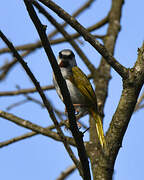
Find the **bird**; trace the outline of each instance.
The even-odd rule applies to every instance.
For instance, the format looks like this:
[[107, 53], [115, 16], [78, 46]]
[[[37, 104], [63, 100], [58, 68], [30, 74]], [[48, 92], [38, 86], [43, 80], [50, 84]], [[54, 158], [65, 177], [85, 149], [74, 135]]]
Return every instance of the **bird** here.
[[[66, 84], [70, 94], [71, 100], [77, 114], [81, 115], [90, 114], [95, 121], [96, 129], [100, 144], [102, 144], [101, 145], [103, 149], [106, 145], [103, 129], [102, 121], [99, 112], [98, 113], [97, 99], [96, 95], [90, 82], [87, 77], [84, 73], [77, 65], [76, 61], [75, 56], [72, 50], [68, 49], [64, 49], [59, 52], [59, 54], [57, 60], [60, 69], [63, 77], [66, 82]], [[53, 75], [53, 82], [57, 93], [63, 102], [63, 98], [59, 87], [54, 74]]]

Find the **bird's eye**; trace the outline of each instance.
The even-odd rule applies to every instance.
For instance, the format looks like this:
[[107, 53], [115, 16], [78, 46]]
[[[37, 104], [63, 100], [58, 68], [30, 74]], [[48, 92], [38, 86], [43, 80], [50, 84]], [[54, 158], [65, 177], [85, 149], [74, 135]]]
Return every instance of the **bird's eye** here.
[[70, 55], [68, 55], [69, 60], [70, 59], [73, 59], [75, 56], [73, 52], [72, 51]]
[[59, 57], [62, 58], [63, 56], [61, 52], [59, 52]]

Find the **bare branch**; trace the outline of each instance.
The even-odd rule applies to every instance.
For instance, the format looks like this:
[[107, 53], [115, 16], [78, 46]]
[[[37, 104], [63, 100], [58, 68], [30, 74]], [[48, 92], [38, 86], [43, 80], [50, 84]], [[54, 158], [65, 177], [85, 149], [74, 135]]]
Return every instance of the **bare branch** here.
[[[113, 55], [114, 53], [116, 41], [118, 37], [118, 35], [121, 29], [120, 26], [121, 15], [123, 4], [123, 0], [114, 0], [116, 1], [112, 1], [111, 10], [110, 8], [109, 15], [109, 20], [106, 36], [103, 40], [104, 45], [111, 54]], [[111, 79], [111, 66], [107, 64], [107, 63], [103, 57], [102, 56], [100, 64], [97, 70], [98, 72], [94, 77], [94, 81], [96, 88], [97, 98], [100, 109], [102, 116], [104, 116], [103, 110], [107, 97], [108, 93], [108, 89], [109, 83]]]
[[[78, 161], [73, 158], [73, 160], [79, 170], [81, 176], [86, 180], [91, 179], [89, 165], [87, 156], [86, 151], [84, 145], [82, 134], [80, 133], [76, 123], [76, 120], [74, 112], [74, 108], [71, 101], [69, 92], [67, 88], [66, 83], [63, 78], [61, 72], [59, 68], [55, 57], [50, 46], [47, 36], [45, 32], [46, 27], [42, 25], [30, 1], [28, 0], [24, 0], [28, 12], [38, 32], [42, 42], [43, 46], [48, 57], [54, 72], [57, 82], [59, 86], [67, 109], [70, 125], [70, 129], [72, 133], [75, 140], [82, 168], [82, 172], [78, 162]], [[62, 134], [61, 130], [57, 124], [55, 124], [56, 128], [57, 128], [58, 132]], [[45, 99], [42, 95], [43, 103]], [[68, 146], [66, 146], [67, 144], [65, 145], [66, 149]]]
[[57, 29], [65, 38], [72, 46], [76, 51], [86, 65], [91, 72], [94, 72], [95, 71], [95, 67], [94, 66], [90, 61], [88, 58], [76, 43], [71, 37], [63, 28], [60, 24], [58, 24], [56, 20], [40, 5], [35, 0], [33, 3], [44, 16], [54, 25]]
[[[79, 13], [81, 13], [85, 10], [90, 7], [95, 0], [88, 0], [88, 1], [71, 15], [74, 17], [78, 17], [77, 16], [81, 14]], [[53, 32], [48, 35], [48, 38], [54, 37], [54, 34], [55, 36], [58, 32], [58, 31], [56, 28]], [[65, 21], [63, 24], [60, 25], [64, 28], [67, 24]]]
[[134, 112], [136, 112], [144, 108], [144, 104], [140, 105], [139, 106], [135, 108]]
[[76, 19], [71, 16], [59, 6], [52, 1], [42, 0], [38, 0], [52, 10], [59, 16], [66, 21], [78, 32], [83, 36], [85, 40], [89, 42], [100, 54], [104, 57], [108, 64], [110, 64], [113, 68], [122, 78], [126, 79], [128, 75], [128, 70], [117, 61], [108, 51], [103, 45], [96, 40], [94, 36], [89, 33]]
[[76, 169], [76, 166], [74, 165], [70, 166], [66, 169], [66, 170], [62, 172], [58, 178], [55, 180], [63, 180], [73, 173]]
[[[62, 142], [61, 137], [55, 132], [54, 132], [50, 130], [55, 128], [55, 126], [54, 125], [44, 128], [40, 126], [30, 122], [30, 121], [25, 120], [14, 115], [0, 110], [0, 117], [1, 117], [21, 126], [25, 128], [27, 128], [33, 131], [36, 131], [34, 132], [27, 133], [21, 136], [16, 137], [6, 141], [0, 143], [0, 148], [1, 148], [8, 145], [21, 140], [24, 139], [34, 136], [38, 134], [40, 134], [44, 135], [48, 137], [50, 137], [55, 140], [58, 141]], [[74, 146], [75, 146], [75, 142], [74, 142], [73, 138], [67, 137], [65, 136], [66, 141], [70, 144]], [[61, 127], [64, 123], [65, 125], [65, 122], [61, 122], [60, 125]]]
[[142, 107], [143, 109], [143, 105], [141, 105], [141, 104], [144, 99], [144, 93], [142, 93], [142, 94], [139, 98], [136, 105], [134, 112], [135, 112], [141, 109]]
[[[5, 77], [6, 79], [6, 77], [12, 68], [17, 62], [17, 60], [15, 57], [11, 62], [6, 64], [0, 68], [0, 70], [4, 70], [3, 71], [0, 75], [0, 80], [4, 80]], [[21, 57], [22, 56], [23, 58], [29, 55], [31, 51], [29, 50], [23, 53], [22, 53]]]
[[[17, 46], [15, 46], [16, 50], [21, 51], [29, 50], [33, 50], [37, 48], [41, 48], [42, 46], [41, 41], [38, 40], [36, 43], [31, 43], [23, 45]], [[103, 26], [108, 22], [108, 16], [106, 16], [106, 17], [102, 19], [102, 20], [95, 24], [87, 28], [87, 31], [91, 32], [97, 29], [98, 29]], [[66, 42], [66, 39], [64, 38], [57, 38], [59, 39], [51, 40], [50, 39], [50, 44], [53, 45], [55, 45], [61, 43]], [[4, 48], [0, 49], [0, 54], [6, 53], [8, 52], [12, 52], [8, 49], [10, 48]], [[75, 33], [71, 35], [70, 35], [72, 39], [75, 39], [81, 36], [79, 33]], [[94, 35], [96, 39], [97, 38], [104, 38], [100, 36], [100, 37], [96, 35]], [[48, 36], [49, 38], [49, 35]]]
[[[24, 2], [25, 2], [27, 9], [30, 14], [30, 16], [32, 19], [36, 27], [41, 39], [45, 50], [48, 56], [51, 61], [50, 61], [55, 73], [56, 78], [60, 87], [62, 89], [61, 87], [65, 87], [64, 89], [68, 91], [67, 92], [65, 95], [64, 91], [62, 94], [65, 102], [66, 103], [70, 122], [70, 128], [75, 139], [77, 146], [79, 155], [81, 160], [83, 170], [83, 174], [81, 171], [79, 164], [67, 143], [55, 117], [51, 109], [43, 92], [40, 87], [39, 83], [38, 83], [28, 67], [21, 57], [17, 52], [12, 44], [8, 40], [1, 31], [0, 34], [1, 37], [9, 47], [12, 51], [15, 57], [17, 57], [17, 58], [22, 65], [29, 76], [35, 85], [50, 115], [55, 124], [57, 130], [70, 156], [77, 166], [78, 170], [79, 169], [81, 176], [84, 176], [84, 179], [90, 179], [90, 174], [88, 162], [85, 149], [84, 146], [82, 137], [77, 127], [75, 118], [74, 113], [74, 109], [70, 100], [70, 98], [68, 90], [66, 86], [66, 83], [64, 82], [53, 53], [51, 49], [46, 35], [44, 29], [45, 28], [41, 23], [38, 18], [30, 2], [25, 0]], [[58, 71], [54, 69], [57, 67]], [[57, 73], [59, 72], [59, 76]], [[72, 110], [73, 108], [73, 112]]]
[[[111, 170], [111, 174], [113, 172], [114, 164], [118, 153], [120, 148], [122, 145], [122, 141], [127, 128], [134, 110], [140, 91], [144, 83], [144, 46], [141, 46], [143, 47], [139, 50], [138, 57], [138, 58], [133, 68], [129, 70], [129, 77], [123, 81], [123, 89], [121, 97], [117, 108], [115, 113], [114, 114], [109, 128], [106, 134], [106, 142], [108, 146], [109, 152], [108, 159], [104, 159], [102, 155], [100, 157], [104, 163], [105, 167], [107, 167]], [[102, 167], [98, 166], [97, 165], [97, 173], [101, 168]]]
[[[0, 92], [0, 96], [9, 96], [18, 95], [32, 93], [38, 92], [36, 88], [29, 88], [27, 89], [22, 89], [14, 91], [8, 91]], [[53, 90], [54, 88], [54, 86], [52, 85], [48, 85], [50, 86], [44, 86], [40, 88], [44, 91], [49, 90]]]
[[13, 103], [10, 105], [5, 108], [8, 110], [8, 111], [15, 107], [22, 105], [23, 105], [23, 104], [28, 102], [28, 99], [24, 99], [24, 100], [19, 101], [15, 103]]
[[[11, 96], [24, 94], [33, 93], [37, 93], [38, 92], [36, 88], [27, 88], [29, 89], [24, 89], [13, 91], [4, 91], [0, 92], [0, 96]], [[43, 91], [49, 90], [53, 90], [54, 88], [54, 86], [53, 85], [49, 85], [47, 86], [43, 86], [41, 87]], [[87, 79], [91, 79], [92, 77], [92, 76], [90, 73], [87, 77], [89, 78]]]
[[[78, 160], [75, 157], [75, 156], [72, 151], [66, 140], [66, 139], [60, 127], [59, 126], [59, 125], [50, 105], [47, 100], [45, 95], [42, 90], [39, 84], [30, 70], [27, 65], [23, 60], [22, 58], [15, 49], [11, 42], [6, 38], [4, 34], [0, 31], [0, 36], [3, 40], [6, 43], [13, 53], [13, 54], [21, 64], [32, 81], [37, 89], [37, 90], [39, 93], [47, 110], [50, 115], [50, 116], [54, 123], [56, 128], [63, 143], [66, 149], [73, 161], [76, 165], [79, 170], [80, 171], [81, 171], [80, 169]], [[25, 2], [28, 3], [29, 5], [29, 2]], [[31, 7], [31, 4], [30, 5]]]

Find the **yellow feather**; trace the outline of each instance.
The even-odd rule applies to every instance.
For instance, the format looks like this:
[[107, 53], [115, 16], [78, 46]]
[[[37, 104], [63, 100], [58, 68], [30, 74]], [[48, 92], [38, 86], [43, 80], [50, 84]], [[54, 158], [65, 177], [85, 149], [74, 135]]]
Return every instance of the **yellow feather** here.
[[105, 136], [104, 138], [103, 128], [102, 121], [99, 114], [94, 111], [92, 110], [94, 109], [90, 109], [91, 114], [94, 119], [96, 122], [96, 128], [99, 140], [102, 147], [106, 147]]
[[75, 65], [72, 69], [73, 76], [72, 77], [73, 79], [72, 80], [75, 85], [84, 96], [86, 97], [87, 101], [88, 104], [95, 105], [97, 109], [97, 102], [96, 95], [92, 87], [92, 86], [87, 77], [81, 70], [81, 69], [76, 66]]
[[76, 66], [75, 65], [72, 69], [72, 73], [73, 73], [72, 77], [70, 79], [75, 85], [84, 96], [86, 98], [86, 102], [89, 107], [90, 107], [89, 110], [90, 113], [96, 122], [96, 128], [99, 140], [102, 147], [104, 147], [106, 144], [103, 131], [103, 127], [102, 122], [97, 109], [97, 100], [96, 95], [87, 77], [81, 70], [81, 69]]

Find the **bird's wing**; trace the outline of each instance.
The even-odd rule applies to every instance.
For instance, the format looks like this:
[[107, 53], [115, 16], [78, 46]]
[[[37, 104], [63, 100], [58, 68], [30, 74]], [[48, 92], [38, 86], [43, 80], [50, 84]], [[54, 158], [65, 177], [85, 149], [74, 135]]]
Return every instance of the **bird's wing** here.
[[72, 74], [73, 74], [71, 78], [70, 79], [75, 85], [79, 90], [86, 98], [88, 102], [88, 103], [93, 104], [95, 104], [97, 107], [97, 102], [96, 95], [92, 87], [90, 82], [89, 81], [87, 77], [81, 70], [81, 69], [76, 66], [75, 65], [72, 69]]

